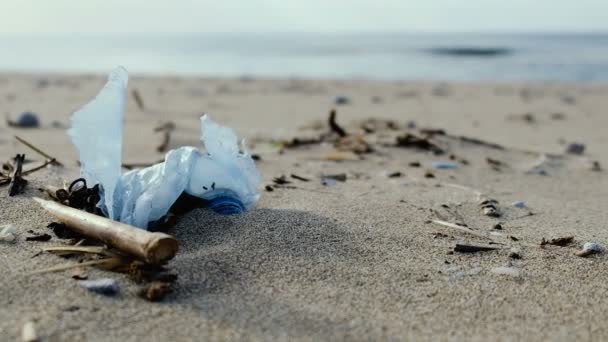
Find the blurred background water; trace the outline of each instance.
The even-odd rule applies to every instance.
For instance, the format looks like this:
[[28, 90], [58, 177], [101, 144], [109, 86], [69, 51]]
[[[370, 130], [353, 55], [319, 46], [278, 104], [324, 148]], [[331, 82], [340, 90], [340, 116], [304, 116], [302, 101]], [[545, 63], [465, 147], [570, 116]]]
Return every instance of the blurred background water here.
[[227, 34], [77, 34], [0, 34], [0, 71], [19, 72], [84, 72], [105, 73], [116, 65], [125, 65], [132, 73], [224, 77], [306, 78], [406, 80], [500, 80], [565, 81], [608, 81], [608, 34], [402, 34], [398, 33], [342, 34], [315, 33]]

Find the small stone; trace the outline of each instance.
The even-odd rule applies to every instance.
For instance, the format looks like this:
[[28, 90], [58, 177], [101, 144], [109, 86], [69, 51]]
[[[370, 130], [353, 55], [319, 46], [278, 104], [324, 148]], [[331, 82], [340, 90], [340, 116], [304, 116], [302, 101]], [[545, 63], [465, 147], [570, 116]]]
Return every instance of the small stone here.
[[38, 117], [35, 113], [27, 111], [20, 114], [15, 121], [11, 121], [9, 120], [8, 124], [13, 127], [28, 128], [34, 128], [39, 127], [39, 121]]
[[584, 154], [585, 149], [585, 145], [581, 143], [571, 143], [567, 146], [566, 151], [566, 153], [576, 155], [580, 155]]
[[509, 256], [510, 258], [515, 259], [522, 259], [520, 250], [516, 248], [512, 248], [510, 251]]
[[482, 208], [482, 211], [484, 215], [491, 217], [496, 217], [496, 218], [501, 216], [500, 211], [499, 213], [498, 209], [494, 206], [489, 205], [491, 206], [486, 206]]
[[336, 105], [346, 105], [351, 103], [351, 99], [346, 96], [342, 95], [337, 95], [334, 101]]
[[397, 171], [396, 172], [392, 172], [388, 174], [387, 175], [388, 178], [397, 178], [402, 177], [403, 174], [401, 172]]
[[16, 228], [11, 224], [5, 224], [7, 225], [0, 226], [0, 241], [3, 242], [14, 242], [15, 240]]
[[120, 290], [120, 288], [116, 280], [109, 278], [101, 278], [103, 279], [91, 280], [83, 280], [79, 281], [79, 285], [88, 290], [100, 294], [110, 296], [116, 295]]
[[499, 223], [498, 223], [494, 225], [493, 228], [494, 229], [498, 230], [502, 230], [503, 228], [501, 224]]

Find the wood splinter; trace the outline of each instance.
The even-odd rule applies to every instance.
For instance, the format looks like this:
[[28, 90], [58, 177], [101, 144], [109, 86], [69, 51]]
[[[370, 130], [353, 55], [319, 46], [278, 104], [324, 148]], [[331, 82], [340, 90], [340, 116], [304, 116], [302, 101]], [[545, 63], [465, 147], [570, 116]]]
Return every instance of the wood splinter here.
[[47, 211], [70, 229], [84, 236], [101, 241], [123, 252], [138, 258], [150, 264], [161, 264], [171, 259], [176, 255], [178, 248], [178, 241], [173, 237], [163, 233], [151, 232], [109, 219], [66, 206], [62, 204], [34, 197], [34, 200], [38, 203]]

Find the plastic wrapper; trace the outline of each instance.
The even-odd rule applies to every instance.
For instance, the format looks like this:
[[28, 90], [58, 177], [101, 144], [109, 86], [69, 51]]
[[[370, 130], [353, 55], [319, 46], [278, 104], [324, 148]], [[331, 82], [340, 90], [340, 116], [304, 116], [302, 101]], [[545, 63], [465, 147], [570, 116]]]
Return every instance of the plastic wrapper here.
[[204, 152], [194, 147], [183, 147], [167, 152], [164, 161], [149, 167], [122, 174], [121, 168], [122, 132], [128, 75], [124, 68], [120, 67], [110, 73], [107, 84], [93, 100], [73, 115], [71, 128], [69, 134], [80, 155], [81, 173], [89, 185], [100, 184], [101, 198], [98, 206], [109, 218], [138, 227], [147, 228], [148, 224], [163, 218], [183, 192], [204, 200], [210, 208], [221, 214], [233, 214], [242, 212], [251, 208], [259, 197], [257, 189], [260, 181], [253, 159], [244, 148], [239, 148], [237, 137], [231, 129], [217, 124], [206, 115], [201, 116], [202, 136], [201, 140], [206, 148]]

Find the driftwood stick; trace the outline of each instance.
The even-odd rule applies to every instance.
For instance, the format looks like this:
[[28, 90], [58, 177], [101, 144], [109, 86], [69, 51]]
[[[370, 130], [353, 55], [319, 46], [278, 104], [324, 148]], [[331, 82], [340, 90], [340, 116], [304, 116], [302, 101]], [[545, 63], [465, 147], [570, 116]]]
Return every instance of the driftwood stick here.
[[38, 198], [34, 198], [43, 208], [72, 230], [87, 237], [101, 241], [125, 253], [141, 259], [150, 264], [161, 264], [173, 258], [177, 252], [178, 248], [178, 243], [176, 239], [169, 235], [157, 232], [153, 233], [148, 231], [79, 210], [51, 201], [45, 200]]

